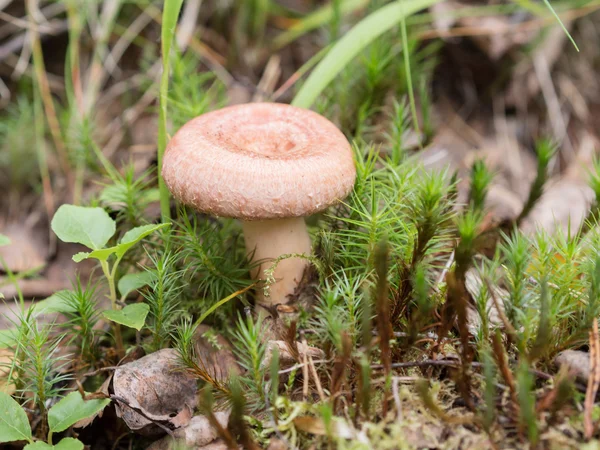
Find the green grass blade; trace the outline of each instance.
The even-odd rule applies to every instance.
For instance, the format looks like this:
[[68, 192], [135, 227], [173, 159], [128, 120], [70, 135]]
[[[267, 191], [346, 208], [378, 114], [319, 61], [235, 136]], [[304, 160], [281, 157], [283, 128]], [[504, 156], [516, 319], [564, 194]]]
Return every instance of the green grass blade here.
[[[335, 11], [332, 2], [311, 13], [301, 19], [287, 30], [278, 35], [273, 42], [273, 49], [277, 50], [287, 45], [303, 35], [315, 29], [326, 25], [330, 22], [334, 15]], [[339, 14], [344, 15], [349, 14], [357, 10], [366, 6], [370, 2], [367, 0], [346, 0], [339, 5]]]
[[247, 286], [220, 300], [209, 308], [209, 309], [198, 318], [194, 324], [194, 328], [198, 326], [211, 314], [217, 309], [221, 306], [233, 299], [249, 290], [258, 284], [255, 282], [248, 286]]
[[169, 76], [169, 58], [178, 17], [182, 6], [183, 0], [165, 0], [162, 19], [161, 42], [161, 49], [163, 70], [160, 83], [160, 100], [159, 119], [158, 142], [158, 175], [162, 221], [166, 222], [170, 220], [169, 193], [161, 173], [163, 156], [167, 145], [167, 111]]
[[317, 97], [342, 69], [370, 43], [378, 37], [399, 23], [402, 19], [436, 3], [441, 0], [411, 0], [402, 2], [395, 2], [379, 9], [362, 20], [337, 42], [331, 50], [311, 74], [294, 99], [292, 105], [305, 108], [309, 108]]
[[544, 0], [545, 5], [547, 6], [559, 24], [577, 51], [579, 53], [579, 49], [575, 41], [567, 29], [554, 9], [550, 3], [549, 0]]
[[408, 46], [408, 42], [406, 22], [406, 16], [402, 14], [401, 21], [401, 33], [403, 52], [405, 70], [410, 106], [414, 129], [418, 136], [422, 134], [419, 126], [419, 122], [416, 109], [416, 105], [411, 72], [410, 57]]

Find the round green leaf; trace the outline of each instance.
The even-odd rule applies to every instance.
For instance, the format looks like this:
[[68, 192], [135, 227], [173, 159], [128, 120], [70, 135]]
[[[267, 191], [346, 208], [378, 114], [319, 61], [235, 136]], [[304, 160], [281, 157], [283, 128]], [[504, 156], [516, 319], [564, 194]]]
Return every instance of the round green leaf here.
[[136, 303], [127, 306], [120, 310], [108, 310], [103, 312], [103, 315], [108, 319], [112, 321], [128, 327], [137, 329], [139, 332], [144, 324], [150, 307], [144, 303]]
[[157, 230], [170, 226], [170, 223], [162, 223], [164, 224], [152, 225], [146, 225], [137, 227], [132, 229], [125, 233], [121, 239], [116, 247], [116, 253], [118, 257], [121, 257], [127, 250], [147, 236]]
[[56, 445], [50, 445], [42, 441], [38, 441], [34, 443], [27, 445], [23, 450], [83, 450], [84, 446], [82, 442], [77, 439], [71, 438], [64, 438]]
[[126, 297], [130, 293], [141, 288], [149, 284], [157, 278], [154, 273], [147, 271], [144, 272], [127, 274], [120, 278], [118, 284], [118, 288], [120, 293], [122, 297]]
[[108, 215], [104, 209], [96, 207], [85, 207], [70, 205], [62, 205], [57, 211], [54, 216], [51, 223], [51, 228], [62, 241], [81, 244], [91, 249], [96, 250], [103, 248], [116, 231], [115, 221]]
[[61, 290], [46, 298], [46, 299], [35, 302], [32, 306], [34, 315], [36, 316], [51, 313], [64, 313], [73, 312], [74, 310], [72, 306], [68, 304], [67, 297], [72, 291], [66, 290]]
[[110, 399], [84, 400], [79, 392], [72, 392], [57, 403], [49, 410], [48, 417], [48, 423], [53, 433], [62, 432], [80, 420], [87, 418], [97, 413], [106, 407], [110, 403]]
[[9, 395], [0, 391], [0, 443], [23, 440], [32, 441], [32, 435], [30, 425], [26, 413], [16, 401]]

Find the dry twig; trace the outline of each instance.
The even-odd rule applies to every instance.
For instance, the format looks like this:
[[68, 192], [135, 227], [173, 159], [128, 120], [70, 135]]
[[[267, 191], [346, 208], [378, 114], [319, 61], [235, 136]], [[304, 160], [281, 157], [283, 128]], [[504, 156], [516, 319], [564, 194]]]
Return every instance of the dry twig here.
[[589, 336], [590, 360], [590, 375], [588, 382], [584, 407], [584, 431], [586, 439], [591, 439], [594, 429], [592, 415], [595, 400], [600, 384], [600, 338], [598, 328], [598, 322], [595, 317]]

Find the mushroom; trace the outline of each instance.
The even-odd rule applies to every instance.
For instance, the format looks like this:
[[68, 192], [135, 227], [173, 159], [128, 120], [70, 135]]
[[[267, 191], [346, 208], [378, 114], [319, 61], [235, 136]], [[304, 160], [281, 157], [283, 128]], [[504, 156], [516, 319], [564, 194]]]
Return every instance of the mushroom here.
[[[265, 271], [272, 266], [275, 259], [283, 255], [310, 255], [311, 243], [304, 218], [344, 199], [353, 188], [356, 173], [351, 146], [343, 134], [327, 119], [312, 111], [278, 103], [252, 103], [227, 107], [198, 117], [185, 124], [169, 142], [163, 160], [162, 175], [171, 193], [181, 202], [209, 215], [236, 218], [242, 221], [246, 247], [256, 265], [252, 272], [254, 278], [266, 278]], [[306, 258], [286, 257], [279, 261], [273, 273], [275, 280], [267, 297], [261, 290], [257, 294], [257, 302], [265, 306], [287, 303], [287, 296], [293, 293], [307, 265]]]

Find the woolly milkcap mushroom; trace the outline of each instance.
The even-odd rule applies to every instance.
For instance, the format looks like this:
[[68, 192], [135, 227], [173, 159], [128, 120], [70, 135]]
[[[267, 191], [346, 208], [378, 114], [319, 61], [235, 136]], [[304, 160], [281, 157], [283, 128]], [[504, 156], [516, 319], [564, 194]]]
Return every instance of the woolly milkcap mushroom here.
[[[265, 278], [264, 271], [269, 268], [277, 257], [288, 254], [311, 254], [311, 242], [303, 217], [318, 212], [345, 198], [352, 189], [356, 174], [351, 147], [344, 135], [327, 119], [311, 111], [283, 104], [269, 103], [253, 103], [228, 107], [202, 115], [186, 123], [170, 141], [164, 156], [162, 174], [166, 184], [174, 196], [183, 203], [210, 215], [236, 218], [242, 221], [247, 251], [253, 253], [253, 260], [259, 262], [251, 275], [255, 278]], [[270, 287], [270, 295], [266, 298], [259, 289], [258, 301], [264, 305], [286, 303], [286, 297], [293, 293], [302, 276], [307, 263], [305, 259], [292, 257], [283, 259], [278, 263], [274, 272], [275, 283]]]

